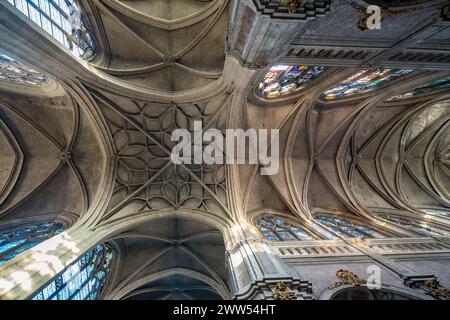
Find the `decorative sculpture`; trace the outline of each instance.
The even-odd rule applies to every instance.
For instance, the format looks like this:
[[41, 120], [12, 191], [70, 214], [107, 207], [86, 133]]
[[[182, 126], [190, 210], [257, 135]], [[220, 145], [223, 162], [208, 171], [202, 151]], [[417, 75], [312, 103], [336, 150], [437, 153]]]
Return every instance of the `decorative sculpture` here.
[[331, 289], [337, 288], [344, 285], [356, 286], [360, 286], [361, 285], [366, 284], [366, 280], [361, 279], [356, 275], [350, 271], [342, 269], [341, 269], [336, 272], [336, 276], [338, 277], [339, 281], [329, 286], [328, 288]]
[[450, 291], [447, 290], [439, 285], [435, 278], [434, 280], [431, 280], [424, 283], [423, 288], [428, 293], [435, 298], [438, 299], [450, 300]]
[[283, 282], [279, 282], [276, 286], [274, 292], [274, 296], [275, 300], [296, 300], [297, 298], [295, 292], [290, 291], [290, 290]]
[[283, 0], [284, 5], [288, 8], [289, 13], [295, 13], [299, 7], [300, 8], [303, 4], [304, 0]]

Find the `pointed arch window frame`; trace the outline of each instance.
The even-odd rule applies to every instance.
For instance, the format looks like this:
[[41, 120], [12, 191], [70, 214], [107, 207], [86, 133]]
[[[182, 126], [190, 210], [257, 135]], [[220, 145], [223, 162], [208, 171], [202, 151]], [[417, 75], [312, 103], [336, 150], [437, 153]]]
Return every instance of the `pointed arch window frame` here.
[[[345, 238], [373, 239], [383, 239], [389, 237], [388, 232], [385, 233], [379, 230], [379, 228], [372, 225], [371, 223], [367, 222], [367, 226], [360, 221], [356, 219], [347, 216], [341, 215], [330, 214], [318, 212], [314, 216], [314, 220], [320, 223], [330, 231], [331, 233], [339, 235]], [[353, 232], [345, 229], [345, 228], [354, 228]], [[334, 221], [334, 224], [329, 223], [330, 219]], [[326, 221], [321, 219], [323, 217]]]
[[[256, 228], [262, 237], [269, 241], [309, 241], [320, 240], [319, 237], [300, 222], [295, 219], [295, 217], [290, 217], [284, 214], [276, 213], [263, 213], [265, 214], [260, 214], [253, 218], [253, 224]], [[279, 224], [278, 221], [271, 225], [260, 226], [260, 222], [265, 219], [270, 220], [274, 219], [284, 221]], [[299, 234], [303, 234], [307, 237], [302, 238]], [[277, 227], [282, 228], [284, 231], [277, 230]], [[267, 230], [266, 232], [262, 230], [264, 226]], [[272, 239], [267, 235], [271, 235], [274, 237]], [[298, 233], [295, 232], [297, 229]]]
[[[335, 103], [344, 101], [361, 99], [378, 91], [382, 88], [385, 88], [404, 78], [402, 77], [414, 73], [415, 69], [397, 68], [377, 68], [373, 69], [365, 68], [357, 71], [357, 72], [343, 80], [331, 86], [320, 95], [320, 101], [324, 103]], [[354, 87], [358, 87], [361, 84], [361, 89], [346, 94], [336, 95], [332, 98], [327, 98], [331, 93], [338, 92], [344, 92], [350, 90], [354, 90]], [[371, 81], [370, 83], [364, 84], [360, 81], [369, 76], [378, 73]], [[383, 72], [387, 72], [384, 75]]]
[[13, 258], [47, 240], [48, 240], [67, 229], [68, 225], [61, 221], [57, 220], [50, 220], [46, 221], [40, 221], [24, 223], [19, 225], [7, 225], [1, 228], [0, 229], [0, 265], [4, 264]]
[[427, 222], [414, 218], [401, 215], [389, 214], [379, 214], [381, 218], [382, 218], [390, 222], [398, 225], [402, 227], [419, 233], [429, 237], [450, 237], [450, 230], [445, 230], [437, 227], [431, 222]]
[[[13, 6], [24, 15], [32, 22], [39, 26], [40, 28], [73, 53], [78, 56], [88, 60], [94, 58], [96, 51], [96, 42], [93, 34], [86, 29], [86, 18], [82, 7], [78, 0], [6, 0]], [[86, 47], [86, 49], [80, 48], [80, 46]], [[71, 3], [69, 6], [67, 2]]]
[[447, 77], [442, 77], [429, 82], [423, 85], [414, 87], [410, 90], [402, 92], [402, 93], [391, 96], [386, 99], [387, 102], [394, 102], [392, 103], [407, 101], [411, 99], [420, 99], [425, 98], [433, 94], [439, 94], [447, 92], [450, 88], [450, 76], [445, 76]]
[[[259, 75], [256, 82], [257, 84], [254, 89], [254, 97], [258, 100], [263, 100], [266, 102], [272, 102], [283, 101], [287, 99], [293, 98], [300, 94], [316, 80], [325, 74], [327, 70], [327, 66], [317, 65], [303, 65], [284, 63], [277, 63], [270, 66], [265, 73]], [[302, 83], [297, 83], [297, 86], [292, 90], [290, 90], [286, 93], [281, 93], [278, 96], [270, 97], [264, 94], [263, 90], [269, 86], [264, 84], [270, 74], [273, 73], [271, 85], [278, 83], [288, 70], [293, 73], [295, 68], [305, 68], [296, 76], [292, 76], [290, 80], [295, 79], [294, 83], [299, 80], [303, 80]], [[286, 67], [278, 72], [274, 68]], [[316, 69], [320, 69], [317, 74], [314, 73]], [[285, 87], [280, 85], [280, 90]], [[310, 75], [310, 77], [305, 78], [306, 75]], [[312, 70], [313, 74], [310, 74]]]
[[[95, 246], [90, 249], [68, 266], [61, 272], [57, 275], [49, 282], [30, 296], [27, 300], [96, 300], [101, 297], [111, 277], [111, 273], [117, 253], [115, 249], [111, 244], [103, 243]], [[93, 261], [93, 259], [98, 260], [100, 261]]]
[[10, 83], [16, 85], [36, 87], [42, 87], [48, 85], [51, 80], [43, 73], [18, 61], [4, 53], [0, 51], [0, 82], [5, 82]]

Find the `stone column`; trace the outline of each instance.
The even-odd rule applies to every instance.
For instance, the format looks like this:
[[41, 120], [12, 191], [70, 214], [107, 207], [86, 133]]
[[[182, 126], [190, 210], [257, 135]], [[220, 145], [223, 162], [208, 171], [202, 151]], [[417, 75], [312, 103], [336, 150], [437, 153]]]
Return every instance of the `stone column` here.
[[285, 264], [280, 257], [273, 252], [269, 245], [251, 230], [252, 228], [244, 222], [241, 222], [234, 233], [239, 233], [239, 236], [235, 237], [236, 242], [232, 247], [227, 250], [227, 263], [230, 271], [229, 282], [229, 286], [233, 293], [234, 299], [241, 300], [308, 300], [313, 299], [312, 292], [312, 285], [307, 280], [301, 279], [294, 269]]

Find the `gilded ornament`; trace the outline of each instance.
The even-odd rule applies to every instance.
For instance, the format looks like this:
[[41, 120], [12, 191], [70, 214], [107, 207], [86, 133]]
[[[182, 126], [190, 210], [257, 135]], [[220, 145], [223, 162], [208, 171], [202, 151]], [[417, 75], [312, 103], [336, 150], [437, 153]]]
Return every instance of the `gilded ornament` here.
[[303, 4], [304, 0], [283, 0], [284, 5], [288, 8], [288, 12], [291, 13], [295, 13], [299, 7], [300, 8]]
[[361, 279], [356, 275], [350, 271], [341, 269], [336, 272], [336, 276], [338, 277], [339, 281], [329, 286], [328, 288], [331, 289], [337, 288], [344, 285], [357, 286], [359, 286], [367, 283], [366, 282], [365, 280]]
[[432, 296], [437, 299], [439, 299], [450, 300], [450, 291], [447, 290], [439, 285], [439, 283], [435, 280], [431, 280], [424, 283], [423, 288], [426, 291]]
[[292, 292], [283, 282], [279, 282], [276, 286], [274, 292], [274, 299], [277, 300], [296, 300], [297, 298], [295, 292]]

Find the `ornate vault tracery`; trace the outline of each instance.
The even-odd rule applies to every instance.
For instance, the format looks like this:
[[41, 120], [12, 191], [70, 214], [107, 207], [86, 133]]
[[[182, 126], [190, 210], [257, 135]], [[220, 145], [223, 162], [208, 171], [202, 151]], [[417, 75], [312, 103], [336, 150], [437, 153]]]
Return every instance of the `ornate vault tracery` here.
[[111, 203], [105, 217], [110, 217], [117, 213], [170, 208], [183, 208], [195, 209], [229, 215], [227, 204], [225, 174], [225, 164], [185, 164], [177, 165], [173, 164], [170, 158], [171, 152], [176, 142], [171, 141], [171, 133], [176, 129], [186, 129], [193, 133], [194, 121], [200, 121], [205, 131], [211, 127], [221, 130], [225, 130], [225, 111], [230, 99], [230, 94], [223, 94], [213, 100], [204, 102], [178, 104], [174, 102], [166, 103], [139, 102], [122, 98], [119, 105], [99, 93], [94, 93], [94, 98], [98, 101], [100, 108], [104, 113], [115, 145], [116, 182]]
[[[288, 64], [306, 67], [307, 86], [297, 83], [292, 93], [271, 99], [254, 95], [258, 83], [273, 64], [289, 65], [281, 58], [303, 41], [309, 44], [323, 29], [312, 27], [322, 18], [336, 19], [336, 8], [327, 1], [307, 1], [296, 7], [264, 1], [195, 1], [185, 10], [180, 10], [181, 1], [146, 1], [82, 0], [97, 40], [97, 54], [90, 63], [70, 60], [64, 68], [66, 53], [58, 47], [47, 46], [35, 55], [54, 55], [55, 72], [33, 57], [31, 62], [57, 78], [65, 90], [56, 97], [21, 97], [14, 89], [0, 98], [0, 148], [5, 151], [0, 159], [7, 169], [0, 177], [0, 223], [65, 216], [71, 227], [53, 240], [64, 245], [53, 250], [46, 247], [47, 242], [9, 261], [11, 269], [34, 260], [36, 254], [49, 253], [61, 258], [62, 263], [53, 269], [54, 276], [98, 243], [112, 243], [117, 254], [102, 297], [117, 299], [148, 298], [275, 298], [280, 297], [310, 299], [313, 291], [305, 275], [314, 276], [305, 268], [294, 274], [284, 263], [302, 257], [365, 257], [387, 266], [403, 279], [412, 271], [385, 258], [395, 250], [424, 250], [446, 252], [450, 249], [444, 243], [450, 225], [446, 215], [427, 214], [427, 210], [447, 213], [450, 202], [449, 167], [449, 98], [447, 85], [422, 93], [423, 89], [440, 79], [449, 79], [448, 71], [416, 70], [415, 65], [400, 58], [398, 65], [382, 63], [386, 57], [410, 52], [407, 44], [389, 47], [389, 42], [374, 35], [374, 44], [382, 43], [386, 52], [366, 64], [358, 59], [367, 55], [353, 52], [355, 43], [335, 54], [319, 46], [293, 58]], [[203, 129], [252, 128], [280, 128], [280, 171], [274, 176], [260, 176], [260, 165], [200, 164], [172, 164], [170, 155], [175, 142], [170, 140], [174, 129], [186, 129], [193, 135], [194, 121], [201, 121]], [[263, 226], [270, 229], [286, 244], [269, 243], [257, 232], [252, 217], [273, 220]], [[23, 291], [13, 279], [5, 277], [9, 289], [0, 287], [0, 294], [25, 298], [32, 293]], [[341, 99], [323, 99], [325, 93], [338, 85], [336, 92], [350, 91]], [[9, 50], [18, 42], [18, 36], [3, 41]], [[15, 54], [23, 59], [26, 46], [23, 42]], [[277, 216], [291, 222], [272, 223]], [[27, 276], [34, 279], [39, 270], [31, 270]], [[436, 30], [446, 31], [442, 20]], [[383, 292], [377, 292], [372, 298], [383, 298]], [[437, 68], [431, 60], [428, 69]], [[10, 15], [1, 11], [2, 18]]]

